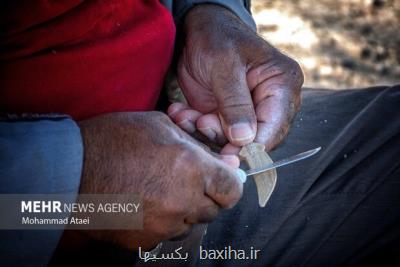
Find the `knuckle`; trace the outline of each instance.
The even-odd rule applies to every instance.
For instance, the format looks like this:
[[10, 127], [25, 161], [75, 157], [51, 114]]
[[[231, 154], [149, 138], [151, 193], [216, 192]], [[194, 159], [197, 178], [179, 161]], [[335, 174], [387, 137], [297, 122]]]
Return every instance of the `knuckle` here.
[[242, 186], [237, 179], [227, 174], [227, 172], [220, 167], [218, 167], [216, 174], [213, 178], [213, 183], [211, 189], [212, 194], [214, 194], [218, 201], [220, 206], [227, 209], [232, 208], [237, 202], [241, 198], [242, 192]]
[[183, 167], [185, 171], [188, 167], [193, 167], [194, 163], [198, 161], [199, 159], [197, 154], [193, 152], [192, 146], [185, 142], [179, 142], [176, 144], [172, 145], [171, 149], [173, 150], [172, 154], [170, 155], [173, 155], [172, 163], [174, 168], [173, 169], [177, 171], [182, 170]]
[[224, 119], [227, 124], [233, 124], [239, 122], [243, 122], [243, 121], [251, 123], [255, 123], [256, 121], [255, 109], [254, 108], [253, 103], [246, 102], [243, 98], [236, 99], [236, 103], [232, 97], [231, 99], [227, 96], [221, 106], [220, 113]]

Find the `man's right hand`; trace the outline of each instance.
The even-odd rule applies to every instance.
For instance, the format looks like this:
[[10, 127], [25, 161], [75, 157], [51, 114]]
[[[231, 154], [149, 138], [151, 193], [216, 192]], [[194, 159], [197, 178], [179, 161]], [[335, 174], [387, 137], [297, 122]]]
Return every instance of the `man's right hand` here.
[[93, 194], [121, 194], [132, 193], [141, 196], [144, 209], [144, 229], [128, 231], [89, 231], [85, 233], [98, 240], [112, 242], [129, 249], [146, 248], [152, 248], [161, 241], [179, 236], [190, 230], [191, 224], [209, 222], [215, 218], [220, 207], [225, 208], [230, 208], [235, 205], [242, 195], [242, 184], [236, 174], [235, 169], [207, 152], [188, 135], [172, 123], [166, 115], [158, 112], [144, 112], [142, 113], [117, 113], [104, 115], [83, 121], [79, 123], [84, 142], [85, 155], [83, 172], [80, 189], [80, 193]]

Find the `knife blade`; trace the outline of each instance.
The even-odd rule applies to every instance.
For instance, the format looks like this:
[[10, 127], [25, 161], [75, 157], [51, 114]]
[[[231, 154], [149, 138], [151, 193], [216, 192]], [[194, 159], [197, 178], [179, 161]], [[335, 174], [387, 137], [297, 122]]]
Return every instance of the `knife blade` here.
[[283, 159], [259, 168], [256, 168], [244, 171], [246, 174], [246, 176], [249, 176], [257, 174], [276, 168], [288, 165], [301, 160], [305, 159], [314, 155], [320, 151], [322, 147], [319, 147], [291, 156]]

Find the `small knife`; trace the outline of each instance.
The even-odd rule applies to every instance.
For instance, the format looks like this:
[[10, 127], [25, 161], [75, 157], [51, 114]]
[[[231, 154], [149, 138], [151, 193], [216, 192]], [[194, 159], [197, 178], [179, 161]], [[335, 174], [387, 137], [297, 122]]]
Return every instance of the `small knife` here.
[[243, 182], [247, 181], [245, 177], [257, 174], [262, 173], [269, 170], [287, 165], [307, 158], [312, 156], [317, 153], [321, 150], [321, 147], [319, 147], [294, 155], [264, 166], [257, 168], [246, 170], [246, 171], [239, 169], [238, 174]]

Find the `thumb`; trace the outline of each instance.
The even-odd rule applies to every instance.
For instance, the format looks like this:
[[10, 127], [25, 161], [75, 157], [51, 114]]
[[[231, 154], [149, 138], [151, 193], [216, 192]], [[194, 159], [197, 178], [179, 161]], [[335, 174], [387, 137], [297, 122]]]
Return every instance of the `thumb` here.
[[225, 69], [218, 72], [219, 74], [214, 78], [213, 83], [214, 94], [218, 103], [218, 112], [225, 135], [233, 145], [242, 146], [252, 142], [255, 137], [257, 129], [257, 122], [251, 94], [246, 81], [246, 71], [245, 67], [234, 67], [230, 70]]

